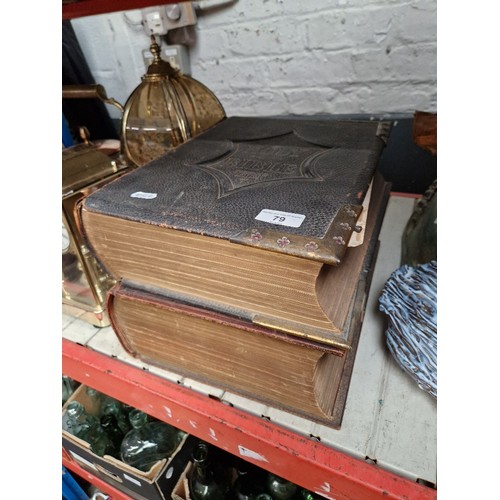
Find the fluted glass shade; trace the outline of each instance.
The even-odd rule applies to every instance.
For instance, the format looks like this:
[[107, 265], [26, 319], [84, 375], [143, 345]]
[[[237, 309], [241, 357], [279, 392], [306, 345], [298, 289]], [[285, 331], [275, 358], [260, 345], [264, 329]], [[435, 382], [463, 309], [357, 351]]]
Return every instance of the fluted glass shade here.
[[152, 44], [150, 49], [154, 58], [141, 82], [127, 100], [122, 120], [122, 140], [125, 153], [134, 164], [141, 166], [169, 151], [226, 118], [224, 109], [215, 95], [203, 84], [191, 77], [181, 73], [160, 57], [160, 48], [152, 35]]

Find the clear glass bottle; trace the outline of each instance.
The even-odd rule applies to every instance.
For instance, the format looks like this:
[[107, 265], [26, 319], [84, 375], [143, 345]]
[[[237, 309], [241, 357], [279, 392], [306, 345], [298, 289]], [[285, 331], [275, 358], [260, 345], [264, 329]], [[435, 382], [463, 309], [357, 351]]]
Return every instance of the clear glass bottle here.
[[274, 500], [286, 500], [294, 498], [298, 490], [297, 485], [285, 479], [271, 473], [268, 473], [267, 482], [267, 490], [271, 495]]
[[200, 441], [193, 451], [192, 458], [194, 468], [189, 479], [189, 489], [190, 497], [194, 500], [224, 500], [229, 490], [229, 483], [224, 480], [221, 480], [220, 476], [216, 474], [211, 460], [210, 447], [205, 443]]
[[160, 421], [150, 421], [147, 414], [139, 410], [135, 409], [130, 411], [129, 418], [132, 428], [125, 436], [121, 445], [121, 457], [122, 461], [142, 471], [147, 471], [151, 468], [153, 464], [162, 459], [170, 456], [176, 449], [186, 434], [170, 425]]

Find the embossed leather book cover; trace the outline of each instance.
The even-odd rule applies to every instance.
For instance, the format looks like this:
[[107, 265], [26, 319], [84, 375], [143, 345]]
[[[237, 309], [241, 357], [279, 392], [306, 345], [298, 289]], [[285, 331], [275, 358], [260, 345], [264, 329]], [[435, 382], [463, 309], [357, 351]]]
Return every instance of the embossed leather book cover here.
[[[173, 299], [243, 319], [254, 324], [343, 348], [351, 346], [345, 328], [367, 245], [378, 236], [378, 221], [383, 216], [386, 185], [378, 172], [374, 174], [388, 128], [386, 123], [372, 122], [318, 121], [295, 119], [229, 118], [170, 153], [129, 173], [86, 198], [81, 209], [82, 226], [89, 245], [108, 272], [119, 281], [123, 279], [142, 287], [150, 287]], [[363, 244], [350, 248], [346, 245], [358, 224], [363, 202], [369, 199]], [[371, 183], [370, 196], [365, 196]]]
[[316, 260], [335, 265], [340, 264], [361, 211], [361, 206], [389, 131], [389, 122], [231, 117], [167, 154], [137, 170], [89, 197], [85, 202], [85, 209], [113, 216], [229, 240], [239, 243]]

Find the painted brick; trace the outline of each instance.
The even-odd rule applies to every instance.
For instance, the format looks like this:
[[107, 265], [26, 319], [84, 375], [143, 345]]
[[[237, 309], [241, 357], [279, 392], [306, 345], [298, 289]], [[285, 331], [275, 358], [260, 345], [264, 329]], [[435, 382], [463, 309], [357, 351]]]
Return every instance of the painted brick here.
[[404, 5], [381, 6], [373, 6], [360, 9], [339, 9], [330, 11], [308, 19], [307, 28], [310, 48], [335, 49], [385, 44], [398, 44], [402, 42], [418, 42], [435, 40], [436, 26], [436, 18], [435, 11], [421, 9]]
[[334, 103], [339, 93], [338, 90], [326, 87], [320, 88], [302, 88], [284, 91], [284, 94], [287, 100], [290, 114], [303, 115], [316, 114], [331, 113], [331, 109], [335, 109]]
[[269, 86], [274, 88], [279, 87], [288, 88], [298, 86], [328, 85], [337, 82], [349, 82], [353, 81], [353, 70], [350, 52], [339, 52], [312, 51], [295, 56], [283, 57], [277, 57], [270, 61], [268, 65], [268, 71], [269, 77], [268, 82]]
[[267, 70], [268, 60], [262, 59], [233, 60], [221, 59], [216, 62], [205, 63], [194, 72], [192, 76], [200, 81], [212, 89], [216, 88], [222, 91], [262, 89], [266, 89], [269, 85], [267, 74]]
[[[283, 20], [287, 18], [294, 18], [309, 14], [313, 14], [333, 9], [362, 8], [379, 5], [383, 6], [392, 5], [407, 4], [409, 3], [401, 0], [284, 0], [238, 0], [231, 6], [226, 6], [211, 13], [202, 13], [198, 15], [198, 21], [200, 26], [206, 27], [206, 25], [211, 27], [231, 24], [240, 22], [241, 20], [248, 21], [273, 18], [274, 17]], [[421, 3], [422, 0], [415, 0], [411, 3]]]
[[283, 92], [279, 91], [259, 90], [244, 92], [235, 92], [227, 94], [223, 94], [219, 97], [223, 105], [228, 116], [244, 115], [251, 116], [262, 116], [283, 115], [290, 114], [289, 105]]
[[190, 60], [193, 60], [201, 62], [206, 61], [216, 61], [221, 58], [227, 57], [228, 53], [228, 42], [225, 30], [223, 29], [201, 29], [198, 25], [196, 31], [198, 42], [190, 51]]
[[412, 113], [416, 110], [431, 111], [436, 109], [436, 95], [435, 86], [423, 83], [414, 85], [412, 91], [408, 92], [405, 85], [393, 83], [378, 83], [370, 85], [353, 85], [348, 87], [336, 88], [317, 88], [286, 90], [281, 92], [265, 91], [256, 91], [223, 93], [218, 96], [228, 115], [244, 114], [258, 116], [286, 114], [308, 115], [315, 114], [386, 113]]
[[[219, 97], [228, 114], [264, 115], [285, 114], [410, 112], [417, 109], [436, 111], [436, 0], [240, 0], [227, 6], [198, 14], [195, 45], [190, 49], [191, 75], [206, 85]], [[138, 84], [145, 70], [141, 51], [149, 47], [149, 38], [136, 22], [141, 16], [139, 10], [83, 18], [72, 21], [83, 51], [97, 82], [104, 85], [109, 95], [123, 103]], [[113, 117], [119, 110], [110, 109]]]
[[409, 9], [405, 9], [404, 13], [397, 18], [396, 25], [399, 35], [400, 42], [412, 42], [416, 43], [428, 41], [436, 41], [437, 23], [437, 15], [436, 2], [433, 0], [425, 0], [417, 2], [413, 2]]
[[336, 111], [330, 111], [337, 113], [385, 113], [383, 112], [411, 113], [416, 110], [427, 111], [431, 111], [435, 110], [436, 102], [436, 90], [434, 85], [425, 83], [412, 85], [410, 91], [406, 84], [387, 82], [389, 83], [379, 83], [356, 85], [344, 88], [340, 92], [332, 103], [335, 107]]
[[288, 53], [302, 51], [305, 49], [305, 27], [297, 19], [291, 19], [283, 25], [276, 20], [269, 22], [261, 21], [256, 24], [252, 24], [248, 23], [236, 25], [226, 29], [227, 42], [226, 49], [229, 54], [242, 56], [269, 55]]
[[391, 49], [388, 47], [384, 50], [368, 50], [356, 53], [352, 55], [352, 62], [355, 76], [357, 81], [375, 81], [426, 82], [436, 82], [436, 47], [432, 44], [417, 44], [413, 45], [402, 46]]

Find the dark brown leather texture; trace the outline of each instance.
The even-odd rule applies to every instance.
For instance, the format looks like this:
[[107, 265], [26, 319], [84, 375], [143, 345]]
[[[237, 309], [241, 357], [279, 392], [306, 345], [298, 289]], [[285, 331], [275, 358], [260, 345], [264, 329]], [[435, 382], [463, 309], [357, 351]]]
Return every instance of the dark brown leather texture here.
[[[389, 122], [293, 119], [279, 118], [231, 117], [159, 158], [127, 174], [89, 196], [84, 203], [86, 210], [130, 220], [192, 232], [225, 239], [238, 239], [238, 235], [246, 231], [252, 234], [271, 229], [286, 240], [286, 236], [295, 235], [320, 240], [327, 235], [332, 222], [341, 212], [352, 213], [353, 222], [341, 240], [348, 240], [391, 127]], [[304, 217], [300, 227], [278, 226], [255, 218], [263, 209], [300, 215]]]

